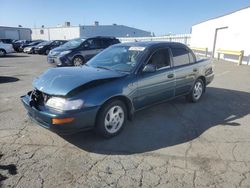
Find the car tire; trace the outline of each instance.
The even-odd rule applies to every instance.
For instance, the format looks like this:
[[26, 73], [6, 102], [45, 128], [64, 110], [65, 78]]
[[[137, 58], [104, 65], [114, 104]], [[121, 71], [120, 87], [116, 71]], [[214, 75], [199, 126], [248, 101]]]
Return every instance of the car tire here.
[[48, 55], [50, 51], [50, 50], [47, 49], [45, 52], [45, 55]]
[[4, 49], [0, 49], [0, 57], [4, 57], [6, 55], [6, 51]]
[[194, 103], [198, 102], [201, 98], [203, 94], [205, 89], [205, 85], [202, 79], [197, 79], [194, 84], [191, 91], [186, 97], [189, 102], [193, 102]]
[[98, 114], [97, 118], [96, 123], [95, 131], [100, 135], [103, 137], [108, 138], [113, 137], [117, 135], [121, 132], [123, 128], [126, 123], [127, 119], [127, 110], [126, 106], [122, 101], [118, 100], [112, 100], [103, 106]]
[[78, 55], [79, 56], [75, 56], [73, 59], [73, 65], [76, 66], [80, 66], [86, 63], [85, 62], [85, 61], [83, 57]]

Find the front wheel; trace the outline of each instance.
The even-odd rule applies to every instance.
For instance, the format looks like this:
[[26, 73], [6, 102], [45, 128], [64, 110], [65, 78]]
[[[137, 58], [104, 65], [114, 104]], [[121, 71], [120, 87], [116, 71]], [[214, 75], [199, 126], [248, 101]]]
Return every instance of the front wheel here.
[[73, 61], [73, 65], [76, 66], [80, 66], [84, 64], [85, 62], [83, 57], [81, 56], [78, 56], [74, 57]]
[[0, 57], [2, 57], [6, 55], [6, 54], [5, 50], [1, 49], [0, 50]]
[[194, 103], [199, 101], [204, 92], [204, 88], [205, 88], [204, 82], [200, 79], [197, 79], [191, 91], [187, 97], [187, 100]]
[[95, 129], [97, 133], [104, 137], [109, 138], [118, 135], [121, 131], [125, 124], [127, 119], [127, 109], [125, 105], [122, 101], [118, 100], [113, 100], [102, 107], [100, 112], [98, 115], [96, 123], [96, 127]]
[[47, 49], [45, 52], [45, 55], [48, 55], [50, 51], [50, 50]]

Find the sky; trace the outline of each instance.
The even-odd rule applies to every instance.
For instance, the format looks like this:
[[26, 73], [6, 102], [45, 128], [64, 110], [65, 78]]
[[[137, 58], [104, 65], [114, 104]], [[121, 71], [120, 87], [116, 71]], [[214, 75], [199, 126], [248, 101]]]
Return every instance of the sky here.
[[153, 32], [157, 35], [174, 34], [190, 33], [192, 25], [196, 24], [200, 22], [250, 6], [250, 0], [69, 0], [0, 0], [0, 26], [16, 26], [21, 25], [24, 27], [39, 27], [42, 25], [49, 27], [57, 26], [58, 24], [62, 24], [66, 21], [70, 21], [72, 25], [92, 25], [95, 21], [99, 21], [100, 25], [109, 25], [115, 23], [119, 25], [125, 25]]

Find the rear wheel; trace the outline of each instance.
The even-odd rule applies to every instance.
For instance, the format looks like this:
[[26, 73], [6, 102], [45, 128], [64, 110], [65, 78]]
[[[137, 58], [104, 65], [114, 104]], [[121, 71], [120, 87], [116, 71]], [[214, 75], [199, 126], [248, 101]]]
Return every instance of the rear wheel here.
[[0, 49], [0, 57], [2, 57], [6, 55], [6, 51], [2, 49]]
[[83, 57], [81, 56], [78, 56], [74, 57], [73, 61], [73, 65], [76, 66], [80, 66], [84, 64], [85, 62]]
[[204, 88], [205, 88], [204, 82], [200, 79], [197, 79], [191, 91], [187, 97], [187, 100], [191, 102], [195, 102], [194, 103], [199, 101], [204, 92]]
[[125, 105], [122, 101], [118, 100], [113, 100], [102, 107], [101, 110], [98, 115], [96, 123], [96, 132], [102, 136], [107, 138], [115, 136], [119, 134], [124, 126], [126, 122], [127, 118], [127, 109]]

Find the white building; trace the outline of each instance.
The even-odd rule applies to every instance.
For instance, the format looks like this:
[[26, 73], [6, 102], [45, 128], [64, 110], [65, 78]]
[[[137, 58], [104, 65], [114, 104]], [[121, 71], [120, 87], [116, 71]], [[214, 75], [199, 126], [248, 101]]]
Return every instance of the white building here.
[[0, 38], [3, 39], [7, 39], [24, 40], [31, 40], [31, 29], [27, 28], [17, 27], [12, 27], [0, 26]]
[[[237, 51], [244, 50], [244, 54], [243, 61], [244, 64], [250, 64], [250, 26], [249, 22], [250, 16], [250, 7], [249, 7], [230, 13], [229, 14], [205, 21], [193, 26], [192, 27], [191, 47], [202, 48], [208, 48], [208, 51], [211, 56], [217, 57], [217, 49], [233, 50]], [[238, 57], [233, 55], [222, 55], [221, 57], [227, 60], [236, 62], [238, 59]]]
[[101, 25], [97, 22], [96, 21], [94, 25], [78, 26], [70, 26], [70, 22], [66, 22], [64, 26], [54, 27], [49, 27], [33, 28], [32, 31], [32, 38], [33, 40], [37, 39], [52, 40], [61, 39], [61, 40], [65, 39], [66, 40], [76, 38], [87, 38], [97, 36], [104, 36], [125, 37], [147, 37], [152, 36], [150, 32], [134, 28], [122, 25], [115, 25], [117, 24], [109, 25]]

